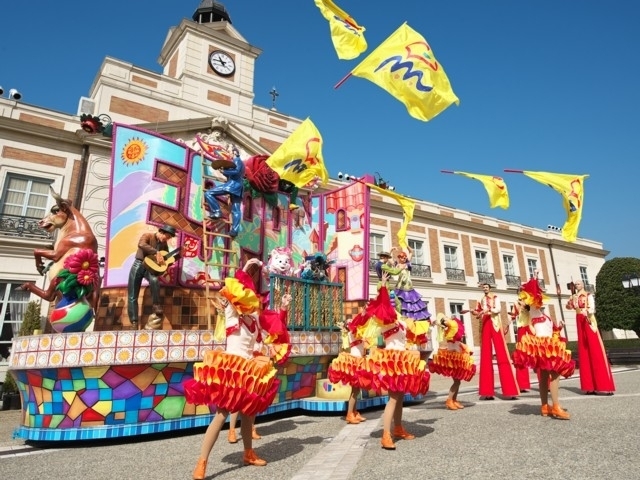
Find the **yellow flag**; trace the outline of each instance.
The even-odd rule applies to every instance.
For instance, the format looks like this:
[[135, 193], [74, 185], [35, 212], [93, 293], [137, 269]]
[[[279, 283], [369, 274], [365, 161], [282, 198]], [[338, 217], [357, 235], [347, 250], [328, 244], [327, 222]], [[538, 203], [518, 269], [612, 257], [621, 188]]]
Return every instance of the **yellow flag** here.
[[478, 180], [483, 184], [488, 194], [491, 208], [499, 207], [505, 209], [509, 209], [509, 197], [507, 187], [504, 181], [501, 177], [468, 173], [466, 172], [456, 171], [452, 173]]
[[299, 126], [276, 150], [265, 162], [280, 175], [280, 178], [289, 181], [298, 187], [303, 187], [318, 177], [324, 185], [328, 180], [329, 176], [323, 161], [322, 152], [322, 138], [318, 129], [308, 117]]
[[436, 59], [433, 51], [425, 39], [405, 23], [383, 42], [354, 69], [350, 74], [367, 79], [384, 89], [404, 104], [410, 115], [420, 120], [427, 121], [433, 118], [453, 103], [459, 104], [459, 99], [454, 93], [443, 67]]
[[367, 45], [364, 35], [365, 28], [358, 25], [354, 19], [336, 5], [330, 0], [315, 0], [316, 5], [329, 23], [332, 41], [337, 54], [340, 59], [348, 60], [356, 58], [367, 49]]
[[384, 189], [376, 185], [367, 183], [366, 185], [377, 192], [381, 194], [396, 200], [403, 210], [403, 222], [397, 234], [398, 242], [401, 248], [406, 249], [408, 245], [406, 238], [407, 229], [409, 224], [413, 218], [415, 206], [415, 202], [401, 195], [387, 189]]
[[541, 183], [549, 186], [561, 194], [563, 201], [563, 206], [567, 214], [567, 219], [562, 229], [562, 237], [569, 242], [573, 242], [577, 239], [578, 229], [582, 214], [583, 209], [584, 181], [589, 175], [583, 175], [563, 174], [543, 172], [523, 171], [525, 175]]

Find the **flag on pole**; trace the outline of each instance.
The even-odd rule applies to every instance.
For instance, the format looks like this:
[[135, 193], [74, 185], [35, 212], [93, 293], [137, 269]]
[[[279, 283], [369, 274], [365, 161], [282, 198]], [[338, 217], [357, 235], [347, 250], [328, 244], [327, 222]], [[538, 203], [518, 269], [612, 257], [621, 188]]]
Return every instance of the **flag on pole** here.
[[319, 178], [322, 184], [326, 183], [329, 177], [322, 156], [322, 138], [318, 129], [308, 117], [298, 127], [276, 150], [265, 162], [280, 175], [280, 178], [289, 181], [300, 188]]
[[389, 37], [383, 42], [356, 67], [352, 70], [351, 74], [371, 81], [385, 90], [404, 104], [410, 115], [420, 120], [427, 121], [433, 118], [453, 103], [459, 104], [459, 100], [453, 91], [448, 78], [442, 66], [436, 59], [433, 51], [428, 43], [420, 34], [404, 23]]
[[367, 44], [364, 35], [365, 28], [358, 25], [354, 19], [341, 9], [331, 0], [315, 0], [315, 4], [329, 23], [331, 36], [334, 47], [339, 58], [345, 60], [354, 59], [367, 49]]
[[478, 180], [483, 184], [488, 194], [491, 208], [499, 207], [505, 209], [509, 209], [509, 197], [507, 187], [503, 179], [497, 176], [483, 175], [457, 171], [452, 173], [461, 175]]
[[409, 246], [406, 239], [407, 229], [409, 224], [413, 218], [415, 206], [415, 202], [401, 195], [387, 189], [384, 189], [374, 184], [366, 183], [367, 186], [379, 193], [392, 199], [396, 200], [403, 210], [403, 222], [397, 234], [398, 243], [401, 248], [405, 249]]
[[557, 191], [563, 197], [563, 206], [567, 214], [567, 219], [562, 229], [562, 237], [569, 242], [573, 242], [577, 239], [578, 229], [582, 214], [583, 209], [584, 181], [589, 175], [562, 174], [555, 173], [543, 172], [523, 171], [522, 173], [540, 183], [547, 185]]

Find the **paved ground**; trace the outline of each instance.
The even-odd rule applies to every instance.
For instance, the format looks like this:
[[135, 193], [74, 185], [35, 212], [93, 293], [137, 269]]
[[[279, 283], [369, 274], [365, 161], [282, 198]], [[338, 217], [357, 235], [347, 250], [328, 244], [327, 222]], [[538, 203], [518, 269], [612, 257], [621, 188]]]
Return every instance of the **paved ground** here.
[[[638, 451], [640, 408], [640, 366], [614, 368], [617, 390], [615, 396], [588, 396], [580, 394], [578, 377], [561, 382], [561, 403], [573, 416], [569, 422], [540, 417], [537, 384], [517, 400], [478, 401], [476, 385], [463, 385], [460, 398], [468, 408], [453, 412], [444, 409], [444, 400], [450, 381], [438, 376], [432, 378], [432, 390], [424, 403], [406, 406], [404, 414], [406, 428], [418, 437], [412, 441], [397, 441], [397, 451], [385, 451], [380, 448], [382, 408], [365, 411], [366, 423], [347, 426], [340, 414], [309, 414], [299, 411], [289, 412], [288, 416], [260, 418], [258, 428], [264, 439], [255, 442], [256, 451], [270, 463], [265, 467], [242, 467], [242, 444], [228, 445], [224, 431], [211, 455], [207, 478], [226, 479], [293, 479], [298, 480], [394, 478], [469, 479], [517, 478], [522, 479], [559, 479], [563, 478], [596, 479], [640, 478], [640, 458]], [[19, 418], [19, 411], [0, 412], [0, 470], [5, 478], [72, 479], [190, 479], [204, 430], [145, 438], [135, 441], [35, 445], [11, 439], [11, 433]]]

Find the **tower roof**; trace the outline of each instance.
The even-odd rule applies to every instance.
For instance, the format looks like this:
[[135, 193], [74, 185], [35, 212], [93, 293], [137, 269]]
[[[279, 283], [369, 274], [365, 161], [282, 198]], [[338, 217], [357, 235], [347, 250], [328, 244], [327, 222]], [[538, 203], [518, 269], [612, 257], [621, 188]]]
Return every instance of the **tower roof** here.
[[199, 6], [192, 16], [193, 21], [201, 24], [206, 23], [225, 21], [232, 23], [229, 14], [224, 5], [220, 2], [212, 0], [202, 0]]

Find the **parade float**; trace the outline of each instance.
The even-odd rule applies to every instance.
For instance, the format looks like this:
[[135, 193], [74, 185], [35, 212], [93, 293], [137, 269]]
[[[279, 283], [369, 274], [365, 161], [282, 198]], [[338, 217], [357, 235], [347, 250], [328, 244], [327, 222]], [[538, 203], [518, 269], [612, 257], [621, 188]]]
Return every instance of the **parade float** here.
[[[341, 350], [342, 340], [338, 322], [357, 313], [369, 298], [369, 188], [364, 180], [346, 183], [334, 190], [294, 189], [286, 182], [278, 182], [269, 190], [264, 187], [264, 162], [234, 145], [248, 169], [243, 193], [241, 227], [237, 235], [228, 235], [230, 211], [223, 202], [223, 218], [209, 220], [203, 206], [203, 190], [217, 182], [203, 151], [216, 151], [216, 143], [200, 138], [193, 144], [129, 126], [113, 125], [112, 163], [104, 273], [100, 283], [95, 239], [80, 212], [58, 195], [50, 216], [40, 225], [58, 233], [54, 250], [36, 250], [36, 268], [49, 275], [49, 290], [38, 289], [33, 283], [24, 287], [52, 302], [48, 333], [14, 338], [10, 368], [21, 393], [22, 415], [15, 437], [36, 441], [63, 441], [124, 437], [206, 426], [212, 418], [212, 406], [187, 404], [182, 384], [193, 376], [193, 366], [211, 349], [224, 349], [224, 344], [214, 342], [213, 329], [218, 317], [210, 298], [224, 279], [250, 258], [258, 258], [270, 267], [252, 273], [255, 282], [273, 305], [286, 291], [294, 297], [287, 316], [293, 350], [287, 363], [279, 369], [280, 388], [272, 405], [263, 414], [299, 408], [316, 411], [344, 411], [350, 388], [327, 381], [327, 366]], [[147, 319], [153, 314], [150, 296], [143, 287], [139, 300], [142, 310], [140, 329], [132, 329], [127, 312], [127, 282], [139, 236], [168, 224], [176, 230], [173, 247], [182, 252], [160, 276], [163, 314], [153, 325]], [[359, 408], [384, 404], [387, 398], [363, 392]], [[289, 258], [274, 261], [279, 254]], [[84, 330], [93, 321], [93, 331]]]

